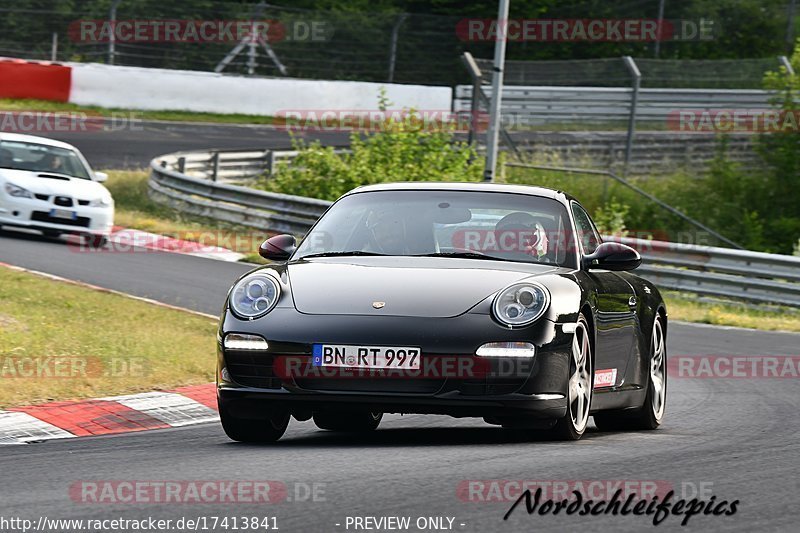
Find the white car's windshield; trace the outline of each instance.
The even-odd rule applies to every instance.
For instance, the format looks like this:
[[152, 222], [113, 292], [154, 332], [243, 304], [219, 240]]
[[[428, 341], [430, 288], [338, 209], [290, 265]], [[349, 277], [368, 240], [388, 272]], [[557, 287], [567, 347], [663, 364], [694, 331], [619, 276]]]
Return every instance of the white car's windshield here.
[[565, 206], [553, 199], [531, 195], [489, 192], [423, 190], [419, 191], [380, 191], [357, 193], [343, 198], [331, 208], [302, 242], [293, 259], [316, 256], [357, 255], [442, 256], [538, 263], [575, 267], [575, 249], [570, 222]]
[[23, 170], [41, 173], [60, 174], [89, 180], [91, 178], [88, 170], [80, 158], [73, 150], [40, 144], [16, 141], [0, 141], [0, 168]]

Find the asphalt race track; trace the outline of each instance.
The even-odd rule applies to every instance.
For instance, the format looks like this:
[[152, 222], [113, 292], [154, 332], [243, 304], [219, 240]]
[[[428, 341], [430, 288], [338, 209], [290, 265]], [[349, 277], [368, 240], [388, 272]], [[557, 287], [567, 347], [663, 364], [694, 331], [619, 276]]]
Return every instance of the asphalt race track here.
[[[95, 169], [129, 169], [146, 168], [154, 157], [172, 152], [189, 150], [270, 148], [291, 149], [292, 140], [288, 132], [268, 126], [219, 124], [197, 124], [183, 122], [149, 121], [136, 120], [131, 122], [106, 120], [102, 129], [89, 128], [85, 131], [61, 132], [37, 132], [36, 135], [54, 138], [74, 145], [84, 154]], [[308, 141], [320, 140], [324, 145], [349, 145], [349, 134], [345, 132], [325, 132], [311, 133], [295, 132], [295, 137]]]
[[[606, 434], [592, 429], [577, 444], [529, 440], [477, 420], [427, 416], [387, 416], [377, 433], [354, 437], [319, 431], [309, 422], [292, 422], [285, 437], [276, 445], [262, 446], [235, 444], [226, 438], [218, 424], [106, 437], [82, 438], [2, 448], [0, 498], [4, 516], [28, 518], [134, 519], [227, 516], [275, 516], [281, 531], [356, 531], [345, 527], [347, 516], [396, 516], [453, 518], [454, 531], [637, 531], [653, 527], [651, 516], [528, 516], [522, 504], [506, 522], [502, 520], [512, 501], [485, 503], [465, 501], [456, 494], [460, 483], [469, 480], [635, 480], [665, 483], [689, 500], [694, 496], [740, 502], [735, 517], [695, 516], [681, 529], [679, 517], [667, 517], [657, 530], [797, 531], [800, 445], [796, 437], [800, 392], [796, 379], [679, 379], [671, 377], [665, 425], [655, 432]], [[0, 235], [0, 261], [84, 281], [216, 315], [230, 284], [248, 266], [166, 253], [77, 253], [62, 242], [3, 231]], [[83, 480], [276, 480], [288, 485], [288, 500], [278, 504], [78, 504], [70, 498], [69, 487]], [[671, 323], [668, 355], [798, 355], [799, 335]], [[316, 502], [306, 497], [312, 484], [317, 484]]]

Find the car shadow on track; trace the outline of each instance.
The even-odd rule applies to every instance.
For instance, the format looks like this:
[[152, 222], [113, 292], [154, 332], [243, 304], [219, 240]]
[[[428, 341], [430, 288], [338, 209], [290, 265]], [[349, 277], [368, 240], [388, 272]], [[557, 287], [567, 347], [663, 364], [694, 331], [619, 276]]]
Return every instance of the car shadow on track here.
[[332, 447], [347, 448], [379, 447], [405, 447], [468, 446], [475, 445], [533, 443], [544, 445], [574, 445], [608, 436], [612, 434], [589, 429], [578, 443], [556, 440], [550, 433], [533, 430], [509, 430], [498, 427], [487, 426], [474, 428], [452, 428], [440, 427], [418, 428], [386, 428], [367, 433], [350, 433], [318, 430], [295, 436], [288, 436], [276, 443], [263, 444], [237, 443], [230, 441], [223, 445], [252, 448], [264, 447], [307, 448], [328, 448]]
[[71, 244], [69, 239], [75, 239], [70, 236], [49, 237], [44, 235], [40, 232], [35, 230], [30, 230], [23, 228], [15, 228], [4, 226], [0, 227], [0, 238], [6, 238], [25, 241], [38, 242], [63, 245]]

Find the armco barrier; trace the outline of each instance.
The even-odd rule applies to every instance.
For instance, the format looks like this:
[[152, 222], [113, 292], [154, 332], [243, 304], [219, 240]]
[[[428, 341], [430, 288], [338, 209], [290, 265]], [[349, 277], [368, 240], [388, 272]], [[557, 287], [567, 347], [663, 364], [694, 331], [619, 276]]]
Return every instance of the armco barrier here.
[[[269, 231], [303, 235], [327, 208], [330, 202], [302, 197], [260, 191], [237, 185], [212, 181], [206, 178], [190, 176], [177, 170], [180, 162], [189, 158], [195, 161], [202, 158], [210, 159], [212, 154], [175, 153], [159, 157], [151, 162], [151, 176], [149, 182], [149, 195], [153, 200], [182, 212]], [[263, 152], [252, 156], [252, 169], [264, 164]]]
[[[516, 86], [508, 85], [503, 88], [501, 111], [506, 120], [511, 121], [516, 125], [536, 125], [576, 121], [582, 123], [624, 121], [629, 119], [632, 89], [611, 87], [572, 87]], [[637, 121], [666, 123], [670, 114], [680, 110], [749, 109], [769, 109], [770, 92], [762, 90], [681, 89], [641, 88], [638, 93], [636, 115]], [[473, 86], [469, 85], [458, 85], [455, 92], [454, 111], [470, 111]], [[483, 89], [487, 96], [491, 96], [491, 87], [486, 85]]]
[[[636, 272], [663, 288], [719, 297], [737, 299], [760, 304], [776, 304], [800, 308], [800, 257], [638, 239], [605, 237], [632, 246], [641, 252], [644, 262]], [[243, 186], [211, 181], [205, 171], [193, 176], [188, 174], [190, 166], [206, 168], [216, 152], [188, 153], [166, 154], [151, 161], [150, 194], [154, 201], [171, 206], [178, 211], [273, 232], [282, 232], [303, 235], [332, 202], [255, 190]], [[226, 152], [226, 156], [248, 170], [239, 177], [252, 176], [255, 170], [265, 168], [265, 151]], [[274, 157], [286, 157], [277, 153], [272, 151]], [[184, 173], [178, 170], [179, 165], [184, 165]]]

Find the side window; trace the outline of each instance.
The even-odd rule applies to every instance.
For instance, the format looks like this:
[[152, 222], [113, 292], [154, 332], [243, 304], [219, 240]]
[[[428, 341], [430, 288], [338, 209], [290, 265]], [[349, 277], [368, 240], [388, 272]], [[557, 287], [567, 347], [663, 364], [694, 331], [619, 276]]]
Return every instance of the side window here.
[[572, 210], [576, 225], [577, 237], [581, 243], [584, 255], [593, 253], [602, 241], [593, 224], [589, 216], [583, 208], [578, 204], [572, 202]]

